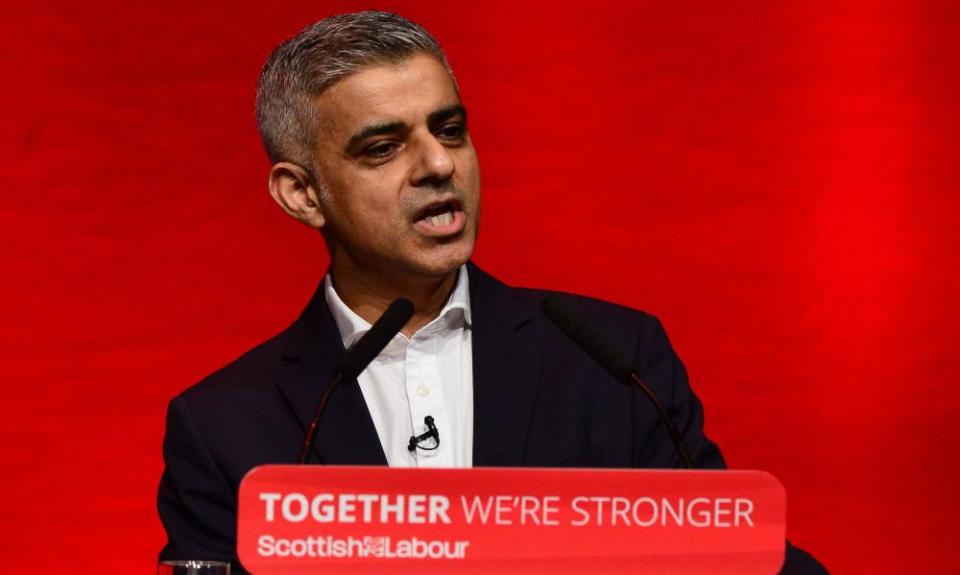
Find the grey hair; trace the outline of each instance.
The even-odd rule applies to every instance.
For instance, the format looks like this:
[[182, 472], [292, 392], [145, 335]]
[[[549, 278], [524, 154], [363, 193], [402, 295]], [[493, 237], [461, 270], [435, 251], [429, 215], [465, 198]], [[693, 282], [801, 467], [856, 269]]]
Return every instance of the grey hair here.
[[271, 162], [288, 161], [304, 167], [316, 178], [312, 157], [318, 138], [318, 121], [314, 100], [327, 88], [342, 78], [371, 65], [399, 62], [420, 52], [431, 55], [441, 62], [453, 78], [449, 64], [437, 41], [422, 27], [396, 14], [376, 11], [362, 12], [337, 15], [318, 21], [282, 43], [269, 55], [260, 76], [256, 99], [257, 122], [263, 143]]

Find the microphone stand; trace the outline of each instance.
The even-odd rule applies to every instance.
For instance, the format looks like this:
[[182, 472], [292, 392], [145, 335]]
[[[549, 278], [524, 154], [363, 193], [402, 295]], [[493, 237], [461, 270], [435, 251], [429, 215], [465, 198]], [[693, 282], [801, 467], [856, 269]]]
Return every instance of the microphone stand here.
[[340, 372], [337, 372], [331, 384], [327, 387], [318, 403], [314, 416], [308, 428], [305, 439], [298, 458], [298, 463], [302, 464], [306, 463], [317, 434], [319, 420], [333, 391], [342, 380], [344, 375]]

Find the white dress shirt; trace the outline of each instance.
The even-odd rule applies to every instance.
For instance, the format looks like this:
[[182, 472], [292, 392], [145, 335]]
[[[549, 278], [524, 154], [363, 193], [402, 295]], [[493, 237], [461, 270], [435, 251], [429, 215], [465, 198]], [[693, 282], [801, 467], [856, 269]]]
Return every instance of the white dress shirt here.
[[[472, 467], [473, 415], [471, 315], [466, 265], [462, 266], [452, 293], [439, 315], [408, 338], [400, 332], [360, 375], [358, 381], [389, 465], [395, 467]], [[344, 346], [348, 348], [370, 329], [371, 325], [346, 306], [335, 290], [331, 276], [325, 277], [325, 298], [340, 333]], [[432, 415], [440, 437], [439, 447], [434, 450], [416, 449], [413, 453], [408, 450], [410, 436], [423, 434], [427, 429], [423, 419]], [[435, 443], [429, 438], [422, 446], [431, 448]]]

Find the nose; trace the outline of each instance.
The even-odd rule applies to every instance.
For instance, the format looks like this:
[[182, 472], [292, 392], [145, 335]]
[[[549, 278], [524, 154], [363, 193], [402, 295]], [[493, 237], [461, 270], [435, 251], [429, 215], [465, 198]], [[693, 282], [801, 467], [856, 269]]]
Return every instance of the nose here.
[[455, 163], [450, 149], [443, 145], [433, 134], [429, 133], [418, 142], [418, 154], [415, 165], [411, 174], [411, 184], [418, 186], [439, 186], [445, 184], [453, 175], [455, 171]]

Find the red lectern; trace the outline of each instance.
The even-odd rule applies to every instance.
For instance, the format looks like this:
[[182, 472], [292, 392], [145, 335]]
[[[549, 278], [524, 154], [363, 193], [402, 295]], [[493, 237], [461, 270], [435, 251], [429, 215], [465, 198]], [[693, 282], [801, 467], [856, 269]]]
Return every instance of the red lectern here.
[[241, 563], [256, 575], [320, 573], [641, 573], [776, 573], [783, 563], [785, 539], [785, 497], [782, 485], [771, 474], [755, 471], [686, 471], [490, 468], [440, 470], [325, 466], [262, 466], [250, 471], [241, 484], [239, 494], [238, 552]]

